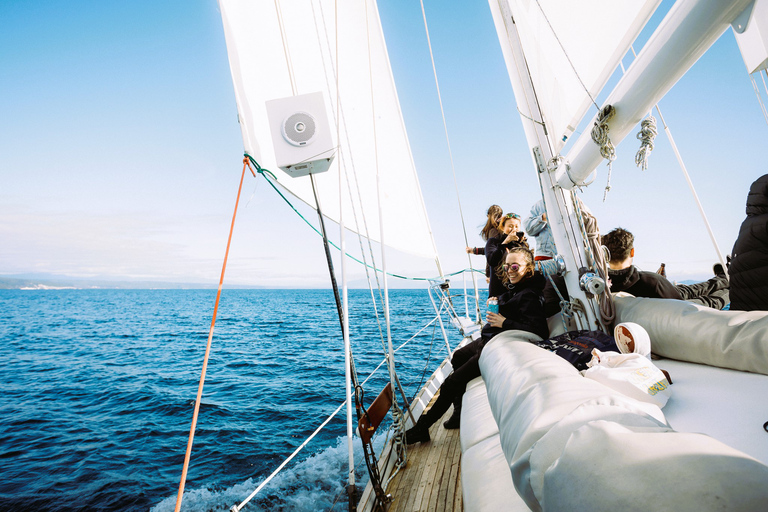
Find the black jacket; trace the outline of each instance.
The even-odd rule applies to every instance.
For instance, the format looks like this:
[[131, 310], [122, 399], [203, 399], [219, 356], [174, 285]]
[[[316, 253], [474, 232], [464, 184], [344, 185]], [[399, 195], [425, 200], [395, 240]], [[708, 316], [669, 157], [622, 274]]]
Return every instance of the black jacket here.
[[486, 242], [485, 253], [487, 264], [490, 268], [489, 297], [498, 297], [507, 291], [499, 274], [499, 266], [503, 263], [506, 253], [506, 249], [518, 246], [527, 246], [526, 242], [515, 241], [505, 244], [503, 242], [508, 236], [502, 232], [499, 236], [491, 238]]
[[747, 198], [746, 211], [747, 217], [742, 224], [732, 251], [732, 258], [729, 268], [731, 310], [768, 310], [768, 175], [763, 175], [752, 184]]
[[660, 298], [665, 298], [682, 300], [683, 298], [677, 287], [661, 275], [652, 272], [640, 271], [633, 265], [623, 270], [615, 270], [609, 269], [608, 272], [611, 283], [611, 292], [615, 293], [624, 291], [637, 297]]
[[542, 292], [546, 279], [537, 271], [533, 276], [520, 282], [516, 285], [512, 285], [506, 292], [498, 296], [499, 304], [499, 314], [506, 318], [501, 328], [485, 324], [481, 332], [482, 338], [487, 341], [502, 331], [511, 330], [521, 330], [533, 333], [543, 338], [548, 338], [548, 328], [544, 312]]

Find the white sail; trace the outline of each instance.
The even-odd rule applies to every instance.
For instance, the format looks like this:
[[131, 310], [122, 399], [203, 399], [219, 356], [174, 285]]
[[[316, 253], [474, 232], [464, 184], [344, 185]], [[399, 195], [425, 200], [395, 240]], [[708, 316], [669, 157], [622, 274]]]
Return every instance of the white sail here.
[[[526, 62], [541, 109], [542, 116], [553, 145], [553, 152], [557, 154], [574, 131], [632, 43], [659, 4], [661, 0], [587, 0], [576, 2], [567, 0], [490, 0], [492, 12], [498, 12], [493, 3], [506, 2], [514, 18], [526, 58]], [[517, 72], [509, 66], [515, 65], [506, 58], [510, 74]]]
[[[379, 210], [385, 227], [384, 241], [387, 246], [419, 256], [435, 258], [436, 252], [419, 185], [392, 76], [375, 0], [340, 2], [321, 0], [260, 1], [220, 0], [221, 9], [245, 150], [262, 167], [272, 171], [282, 186], [312, 207], [315, 203], [309, 177], [291, 178], [277, 169], [264, 101], [321, 91], [324, 95], [329, 118], [339, 123], [338, 152], [329, 172], [315, 175], [322, 211], [327, 217], [338, 222], [343, 203], [345, 226], [355, 229], [352, 211], [354, 207], [359, 223], [359, 233], [380, 242]], [[377, 199], [377, 166], [383, 204]], [[339, 172], [343, 172], [343, 193], [339, 192]], [[347, 176], [352, 193], [347, 192]]]

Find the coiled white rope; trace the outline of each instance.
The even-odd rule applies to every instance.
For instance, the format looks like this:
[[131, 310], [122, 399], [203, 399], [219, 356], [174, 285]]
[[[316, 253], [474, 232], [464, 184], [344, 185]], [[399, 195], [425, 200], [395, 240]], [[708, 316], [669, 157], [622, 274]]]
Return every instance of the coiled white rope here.
[[649, 156], [654, 148], [654, 140], [658, 133], [655, 116], [650, 115], [641, 122], [641, 130], [637, 135], [637, 139], [641, 140], [641, 146], [636, 154], [635, 159], [636, 166], [641, 168], [644, 172], [647, 169]]
[[600, 153], [602, 157], [608, 160], [608, 170], [607, 181], [603, 201], [605, 201], [611, 188], [610, 183], [612, 167], [612, 163], [616, 158], [615, 148], [610, 139], [608, 121], [615, 115], [615, 108], [611, 105], [606, 105], [599, 113], [596, 121], [591, 133], [592, 140], [600, 147]]

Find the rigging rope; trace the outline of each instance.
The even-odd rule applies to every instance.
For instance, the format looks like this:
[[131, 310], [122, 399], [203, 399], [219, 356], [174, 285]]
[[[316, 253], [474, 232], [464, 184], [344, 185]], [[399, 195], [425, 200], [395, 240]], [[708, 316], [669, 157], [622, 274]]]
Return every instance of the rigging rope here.
[[582, 80], [569, 56], [555, 31], [550, 22], [539, 1], [540, 0], [536, 0], [537, 5], [539, 8], [552, 33], [560, 46], [563, 52], [575, 75], [584, 89], [590, 99], [599, 112], [600, 108], [590, 92]]
[[607, 105], [600, 110], [591, 133], [592, 140], [600, 147], [600, 153], [602, 157], [608, 160], [608, 167], [607, 182], [603, 199], [604, 203], [611, 188], [610, 183], [612, 167], [612, 163], [616, 158], [615, 148], [610, 139], [608, 121], [615, 115], [615, 108], [611, 105]]
[[605, 290], [597, 297], [601, 319], [606, 329], [610, 331], [616, 316], [615, 311], [615, 305], [610, 290], [607, 259], [601, 245], [600, 234], [597, 219], [590, 212], [581, 210], [581, 202], [572, 191], [574, 203], [577, 208], [577, 212], [582, 223], [585, 231], [591, 257], [598, 273], [605, 283]]
[[[181, 506], [187, 473], [190, 460], [191, 452], [203, 390], [208, 361], [212, 344], [212, 340], [223, 283], [231, 242], [238, 207], [244, 179], [246, 168], [249, 168], [248, 159], [244, 158], [242, 171], [228, 238], [220, 279], [211, 322], [201, 374], [194, 409], [190, 431], [183, 466], [177, 498], [174, 511], [179, 512]], [[251, 168], [251, 173], [255, 176]]]
[[[330, 414], [320, 426], [287, 458], [244, 500], [240, 504], [231, 506], [231, 512], [238, 512], [276, 476], [300, 451], [304, 449], [309, 442], [337, 415], [346, 404], [346, 400], [337, 407], [334, 412]], [[395, 351], [396, 352], [403, 348], [424, 330], [438, 319], [434, 318], [415, 334], [399, 346]], [[366, 384], [386, 362], [386, 357], [368, 376], [360, 385], [361, 386]]]
[[[351, 168], [357, 194], [358, 204], [362, 205], [362, 198], [355, 170], [356, 168], [354, 154], [340, 151], [338, 155], [339, 172], [344, 172], [354, 220], [356, 232], [362, 258], [362, 262], [345, 252], [346, 256], [363, 265], [365, 272], [381, 342], [384, 347], [384, 336], [370, 273], [371, 268], [376, 269], [376, 261], [370, 237], [366, 216], [362, 214], [363, 230], [360, 229], [360, 224], [355, 206], [349, 174], [346, 169]], [[339, 133], [342, 123], [345, 127], [344, 132], [348, 147], [350, 145], [348, 129], [347, 131], [343, 106], [338, 93], [338, 74], [334, 66], [329, 67], [335, 81], [336, 99], [336, 109], [332, 111], [337, 129], [337, 140], [342, 140]], [[323, 48], [323, 44], [320, 33], [325, 34], [325, 43], [330, 50], [331, 44], [328, 38], [328, 29], [319, 30], [318, 19], [322, 21], [323, 27], [326, 27], [325, 16], [322, 4], [319, 4], [320, 18], [316, 15], [314, 3], [311, 3], [316, 34], [318, 42], [318, 47]], [[328, 79], [329, 74], [324, 51], [320, 53], [327, 87], [329, 91], [333, 90]], [[379, 281], [378, 271], [374, 271], [374, 276], [380, 300], [383, 304], [381, 285]], [[367, 240], [368, 249], [373, 265], [367, 265], [366, 252], [363, 246], [363, 237]], [[298, 212], [282, 194], [280, 195], [298, 214]], [[299, 214], [302, 219], [315, 229], [311, 224]], [[346, 162], [349, 157], [349, 164]]]
[[[763, 101], [762, 96], [756, 81], [754, 77], [754, 74], [750, 74], [750, 79], [754, 89], [762, 112], [767, 124], [768, 124], [768, 111]], [[762, 73], [758, 72], [758, 75], [761, 76], [764, 86], [766, 90], [766, 94], [768, 94], [768, 86], [766, 86], [765, 78], [763, 77]], [[766, 74], [768, 74], [768, 70], [766, 70]]]
[[[726, 261], [718, 245], [715, 237], [705, 213], [689, 175], [686, 167], [683, 161], [670, 130], [661, 112], [658, 103], [655, 107], [663, 127], [680, 167], [692, 193], [694, 200], [696, 203], [717, 255], [720, 262], [723, 266], [723, 268], [727, 268]], [[630, 48], [634, 56], [638, 57], [632, 45]], [[625, 71], [622, 63], [622, 71]]]
[[641, 141], [641, 146], [636, 154], [635, 159], [636, 166], [641, 168], [643, 171], [647, 170], [649, 157], [654, 148], [654, 140], [658, 133], [655, 116], [650, 115], [641, 122], [641, 131], [637, 134], [637, 138]]
[[274, 0], [275, 9], [281, 36], [286, 64], [291, 85], [293, 95], [297, 95], [297, 90], [294, 75], [293, 67], [289, 49], [287, 44], [283, 22], [282, 12], [279, 4], [279, 0]]
[[[316, 228], [308, 219], [306, 219], [277, 187], [267, 176], [271, 176], [273, 180], [278, 181], [273, 173], [267, 169], [262, 168], [251, 156], [246, 154], [246, 156], [255, 168], [257, 173], [261, 174], [265, 179], [280, 196], [303, 221], [315, 231], [318, 235], [322, 236], [321, 231]], [[411, 277], [387, 272], [386, 275], [399, 279], [419, 281], [430, 281], [436, 279], [435, 277]], [[348, 253], [345, 253], [347, 257], [377, 272], [385, 273], [384, 271], [361, 260]], [[484, 273], [481, 269], [468, 268], [444, 275], [444, 277], [451, 277], [465, 272]], [[329, 240], [329, 244], [337, 250], [342, 250], [334, 242]]]
[[[465, 246], [469, 246], [467, 234], [459, 192], [454, 163], [448, 131], [436, 68], [425, 11], [423, 0], [420, 0], [421, 9], [424, 23], [427, 40], [436, 87], [446, 139], [451, 166], [456, 195], [460, 216], [465, 243]], [[473, 272], [472, 277], [476, 300], [476, 318], [479, 323], [480, 320], [479, 293], [476, 279]], [[472, 268], [471, 256], [467, 252], [467, 258], [469, 263], [469, 267]]]
[[326, 232], [321, 208], [316, 191], [314, 179], [314, 174], [309, 174], [313, 193], [316, 204], [318, 216], [322, 234], [324, 247], [334, 295], [342, 334], [345, 332], [343, 311], [334, 269], [327, 236]]

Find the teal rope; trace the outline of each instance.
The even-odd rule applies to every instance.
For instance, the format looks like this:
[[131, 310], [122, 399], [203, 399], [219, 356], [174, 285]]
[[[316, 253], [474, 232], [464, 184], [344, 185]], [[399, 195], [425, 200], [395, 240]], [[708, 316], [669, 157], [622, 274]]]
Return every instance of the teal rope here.
[[[320, 236], [322, 236], [321, 232], [297, 210], [294, 206], [276, 186], [273, 182], [277, 180], [274, 174], [270, 171], [261, 167], [250, 155], [246, 154], [246, 156], [255, 167], [257, 172], [263, 176], [270, 185], [304, 222], [308, 225]], [[437, 278], [431, 278], [409, 277], [387, 272], [387, 275], [392, 277], [406, 280], [423, 281], [428, 281]], [[382, 271], [370, 265], [345, 252], [346, 255], [353, 260], [365, 266], [378, 272]], [[467, 271], [468, 270], [482, 274], [485, 272], [477, 269], [464, 269], [453, 273], [446, 274], [446, 277], [457, 275]], [[336, 250], [341, 250], [336, 244], [329, 240], [329, 242]], [[271, 176], [272, 180], [270, 180], [267, 175]]]

